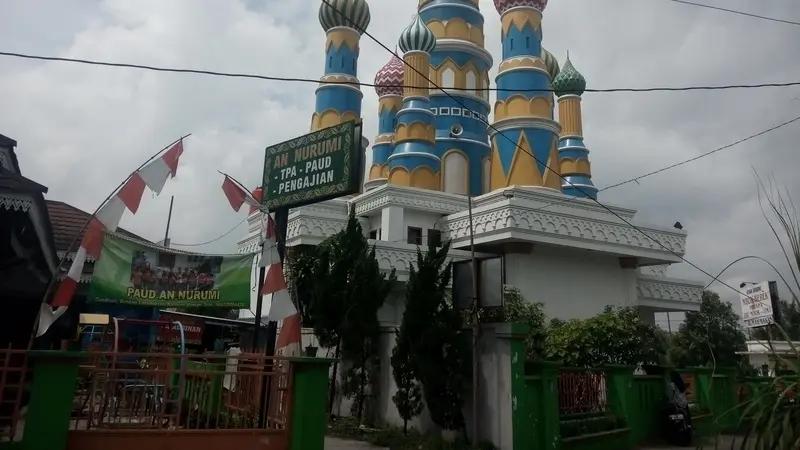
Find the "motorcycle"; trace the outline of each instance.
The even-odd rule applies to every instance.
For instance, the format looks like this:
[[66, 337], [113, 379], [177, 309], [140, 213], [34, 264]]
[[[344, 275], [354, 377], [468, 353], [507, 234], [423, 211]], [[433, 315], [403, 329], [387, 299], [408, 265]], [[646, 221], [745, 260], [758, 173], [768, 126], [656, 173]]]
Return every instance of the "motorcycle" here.
[[669, 444], [685, 447], [691, 445], [693, 433], [691, 421], [688, 409], [673, 403], [667, 405], [664, 411], [665, 437]]

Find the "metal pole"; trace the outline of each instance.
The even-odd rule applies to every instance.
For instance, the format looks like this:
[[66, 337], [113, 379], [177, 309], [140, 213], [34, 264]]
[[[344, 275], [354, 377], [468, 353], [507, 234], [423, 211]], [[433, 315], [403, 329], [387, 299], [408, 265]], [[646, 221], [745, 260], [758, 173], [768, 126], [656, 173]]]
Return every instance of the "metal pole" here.
[[[257, 300], [253, 328], [252, 351], [255, 352], [259, 347], [259, 334], [261, 323], [261, 318], [263, 311], [263, 295], [261, 294], [266, 273], [266, 267], [260, 267], [259, 272], [257, 286]], [[259, 264], [260, 260], [258, 260]]]
[[[276, 245], [282, 267], [285, 260], [286, 234], [288, 227], [288, 218], [289, 212], [288, 208], [277, 208], [274, 213], [274, 218], [276, 233]], [[269, 321], [267, 324], [265, 354], [266, 358], [265, 363], [265, 372], [272, 372], [273, 368], [273, 360], [271, 359], [275, 354], [275, 349], [277, 334], [277, 321]], [[267, 426], [267, 421], [268, 409], [270, 402], [272, 390], [272, 376], [262, 377], [262, 387], [261, 392], [265, 394], [262, 398], [259, 417], [263, 428]], [[263, 267], [261, 279], [264, 278], [265, 269]], [[256, 318], [260, 322], [260, 316]]]
[[169, 234], [174, 201], [174, 196], [175, 195], [171, 196], [169, 209], [164, 240], [162, 245], [166, 248], [170, 248], [169, 241]]
[[471, 196], [468, 196], [468, 210], [470, 233], [470, 253], [472, 269], [472, 291], [473, 303], [472, 307], [473, 311], [472, 318], [472, 357], [473, 361], [472, 374], [472, 388], [473, 392], [472, 405], [472, 442], [477, 445], [479, 441], [479, 420], [478, 416], [479, 410], [479, 374], [480, 364], [479, 360], [480, 354], [478, 344], [480, 331], [479, 318], [478, 272], [477, 262], [475, 256], [474, 239], [473, 216]]

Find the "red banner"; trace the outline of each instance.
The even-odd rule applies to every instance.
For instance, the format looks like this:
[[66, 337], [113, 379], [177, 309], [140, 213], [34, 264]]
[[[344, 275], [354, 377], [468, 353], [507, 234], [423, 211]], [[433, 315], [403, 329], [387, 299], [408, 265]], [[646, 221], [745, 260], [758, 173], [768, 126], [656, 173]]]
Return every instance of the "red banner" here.
[[186, 344], [201, 344], [205, 324], [203, 320], [198, 318], [166, 313], [162, 313], [158, 320], [164, 322], [169, 322], [169, 325], [165, 324], [159, 328], [157, 339], [162, 342], [179, 343], [181, 340], [180, 327], [173, 322], [180, 322], [184, 330], [184, 338]]

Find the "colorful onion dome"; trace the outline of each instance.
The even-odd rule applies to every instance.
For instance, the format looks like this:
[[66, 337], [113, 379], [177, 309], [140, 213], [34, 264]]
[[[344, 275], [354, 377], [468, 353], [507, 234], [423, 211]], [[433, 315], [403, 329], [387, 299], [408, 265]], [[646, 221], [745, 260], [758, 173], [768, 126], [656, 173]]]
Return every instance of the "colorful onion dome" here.
[[402, 96], [404, 92], [403, 86], [404, 82], [404, 73], [405, 63], [394, 54], [391, 59], [377, 72], [374, 80], [375, 90], [379, 97], [390, 95], [398, 95]]
[[586, 86], [586, 79], [574, 68], [568, 54], [567, 56], [564, 67], [555, 78], [552, 83], [553, 88], [557, 96], [570, 95], [581, 95], [585, 92]]
[[551, 53], [545, 49], [541, 47], [541, 58], [545, 64], [552, 80], [556, 78], [560, 72], [560, 68], [558, 60]]
[[423, 22], [420, 16], [416, 15], [413, 22], [402, 32], [398, 43], [400, 48], [404, 53], [412, 51], [419, 51], [429, 53], [433, 51], [436, 45], [436, 39], [433, 33]]
[[319, 21], [323, 28], [326, 32], [332, 28], [337, 27], [346, 27], [355, 29], [362, 34], [367, 28], [370, 22], [371, 18], [369, 7], [365, 0], [323, 0], [319, 10]]
[[498, 13], [502, 15], [508, 10], [512, 8], [519, 7], [531, 7], [543, 12], [547, 5], [548, 0], [494, 0], [494, 4]]

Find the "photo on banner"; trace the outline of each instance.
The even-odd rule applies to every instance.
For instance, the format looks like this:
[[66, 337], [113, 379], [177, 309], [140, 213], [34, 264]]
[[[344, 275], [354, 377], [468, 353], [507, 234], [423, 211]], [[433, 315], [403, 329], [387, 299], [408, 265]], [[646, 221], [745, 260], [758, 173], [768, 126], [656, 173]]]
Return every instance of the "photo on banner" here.
[[245, 308], [249, 307], [250, 289], [250, 271], [255, 254], [237, 255], [212, 255], [178, 251], [112, 234], [106, 234], [100, 256], [95, 265], [91, 287], [90, 301], [98, 302], [128, 304], [169, 308], [174, 307], [214, 307]]

